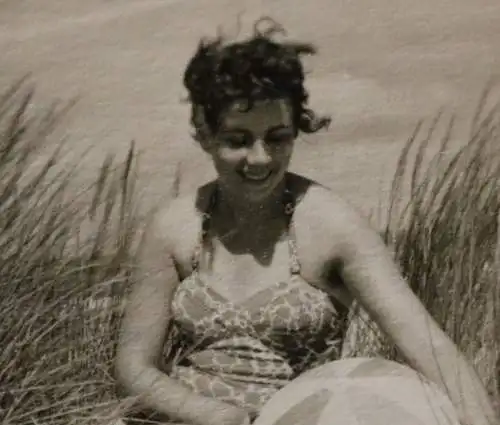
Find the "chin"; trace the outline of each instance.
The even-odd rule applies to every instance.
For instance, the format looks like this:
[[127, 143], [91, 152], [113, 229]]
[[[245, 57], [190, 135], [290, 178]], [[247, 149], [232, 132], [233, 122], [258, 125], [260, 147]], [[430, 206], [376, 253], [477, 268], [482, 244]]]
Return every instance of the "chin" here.
[[243, 198], [247, 201], [253, 203], [261, 203], [271, 196], [276, 189], [284, 179], [285, 173], [274, 173], [269, 179], [268, 181], [262, 182], [253, 182], [246, 180], [238, 175], [235, 179], [233, 175], [230, 180], [226, 180], [224, 185], [229, 192], [234, 196], [238, 198]]
[[280, 180], [274, 181], [260, 187], [258, 185], [246, 184], [241, 187], [241, 192], [239, 193], [244, 193], [247, 200], [251, 202], [264, 202], [268, 198], [273, 195], [273, 193], [278, 186], [280, 182]]

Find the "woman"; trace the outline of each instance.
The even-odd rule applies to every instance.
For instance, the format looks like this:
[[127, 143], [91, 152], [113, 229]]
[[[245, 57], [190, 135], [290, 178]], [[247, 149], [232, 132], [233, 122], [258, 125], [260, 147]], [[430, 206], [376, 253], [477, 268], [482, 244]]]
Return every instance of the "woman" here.
[[[190, 425], [240, 425], [254, 419], [267, 399], [292, 378], [325, 359], [332, 360], [339, 356], [348, 306], [354, 297], [362, 304], [415, 368], [447, 390], [466, 424], [481, 425], [495, 417], [484, 387], [451, 341], [443, 333], [405, 283], [379, 235], [342, 200], [326, 188], [302, 176], [287, 172], [295, 142], [301, 132], [312, 133], [328, 125], [329, 119], [319, 119], [308, 108], [300, 56], [316, 51], [310, 44], [278, 43], [270, 38], [279, 28], [259, 32], [257, 24], [254, 36], [250, 40], [226, 45], [220, 40], [202, 42], [185, 70], [184, 83], [189, 93], [196, 140], [213, 161], [218, 177], [191, 194], [179, 197], [159, 212], [148, 236], [140, 268], [144, 274], [138, 278], [127, 307], [117, 358], [117, 375], [127, 393], [141, 396], [141, 405], [166, 417]], [[173, 324], [184, 348], [179, 358], [167, 368], [160, 367], [166, 331]]]

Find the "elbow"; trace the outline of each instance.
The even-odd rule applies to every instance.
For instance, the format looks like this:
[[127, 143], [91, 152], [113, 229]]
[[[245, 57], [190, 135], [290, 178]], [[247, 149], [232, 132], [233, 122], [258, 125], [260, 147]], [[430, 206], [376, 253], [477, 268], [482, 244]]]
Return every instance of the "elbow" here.
[[116, 382], [120, 392], [122, 392], [129, 396], [133, 396], [141, 393], [143, 384], [141, 386], [142, 379], [153, 366], [149, 365], [145, 362], [124, 353], [119, 352], [116, 357], [114, 365], [114, 373]]
[[119, 353], [118, 354], [115, 359], [114, 366], [114, 374], [116, 382], [120, 391], [126, 394], [123, 395], [131, 395], [132, 386], [134, 386], [130, 384], [135, 380], [132, 378], [134, 367], [137, 374], [137, 366], [133, 367], [132, 362], [125, 356]]

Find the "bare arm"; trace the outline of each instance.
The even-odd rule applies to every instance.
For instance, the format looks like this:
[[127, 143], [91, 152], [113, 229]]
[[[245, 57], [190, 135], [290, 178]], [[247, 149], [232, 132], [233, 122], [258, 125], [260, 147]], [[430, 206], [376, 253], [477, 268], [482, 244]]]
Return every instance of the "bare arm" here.
[[116, 372], [118, 380], [128, 394], [132, 396], [139, 396], [141, 405], [159, 413], [188, 424], [205, 424], [207, 413], [221, 408], [223, 404], [211, 399], [196, 395], [189, 389], [176, 380], [163, 373], [157, 366], [165, 336], [171, 316], [171, 300], [178, 283], [178, 278], [168, 244], [168, 223], [159, 216], [150, 228], [140, 261], [140, 270], [127, 304], [120, 337], [116, 362]]
[[332, 229], [341, 241], [333, 255], [340, 257], [342, 276], [347, 287], [382, 329], [395, 343], [412, 366], [439, 385], [446, 391], [456, 408], [464, 425], [482, 425], [499, 423], [488, 395], [477, 374], [447, 335], [442, 330], [404, 280], [389, 251], [379, 236], [365, 221], [344, 205], [331, 221]]

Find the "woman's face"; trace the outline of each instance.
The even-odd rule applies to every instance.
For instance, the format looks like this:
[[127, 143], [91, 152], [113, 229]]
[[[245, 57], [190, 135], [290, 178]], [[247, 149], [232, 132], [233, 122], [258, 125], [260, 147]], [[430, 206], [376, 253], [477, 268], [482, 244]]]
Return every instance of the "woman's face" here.
[[239, 197], [243, 196], [249, 201], [263, 201], [281, 183], [290, 163], [295, 136], [292, 115], [292, 109], [289, 103], [283, 99], [255, 102], [251, 109], [245, 110], [245, 102], [236, 102], [222, 115], [218, 131], [208, 144], [207, 149], [213, 160], [220, 181], [231, 194]]

